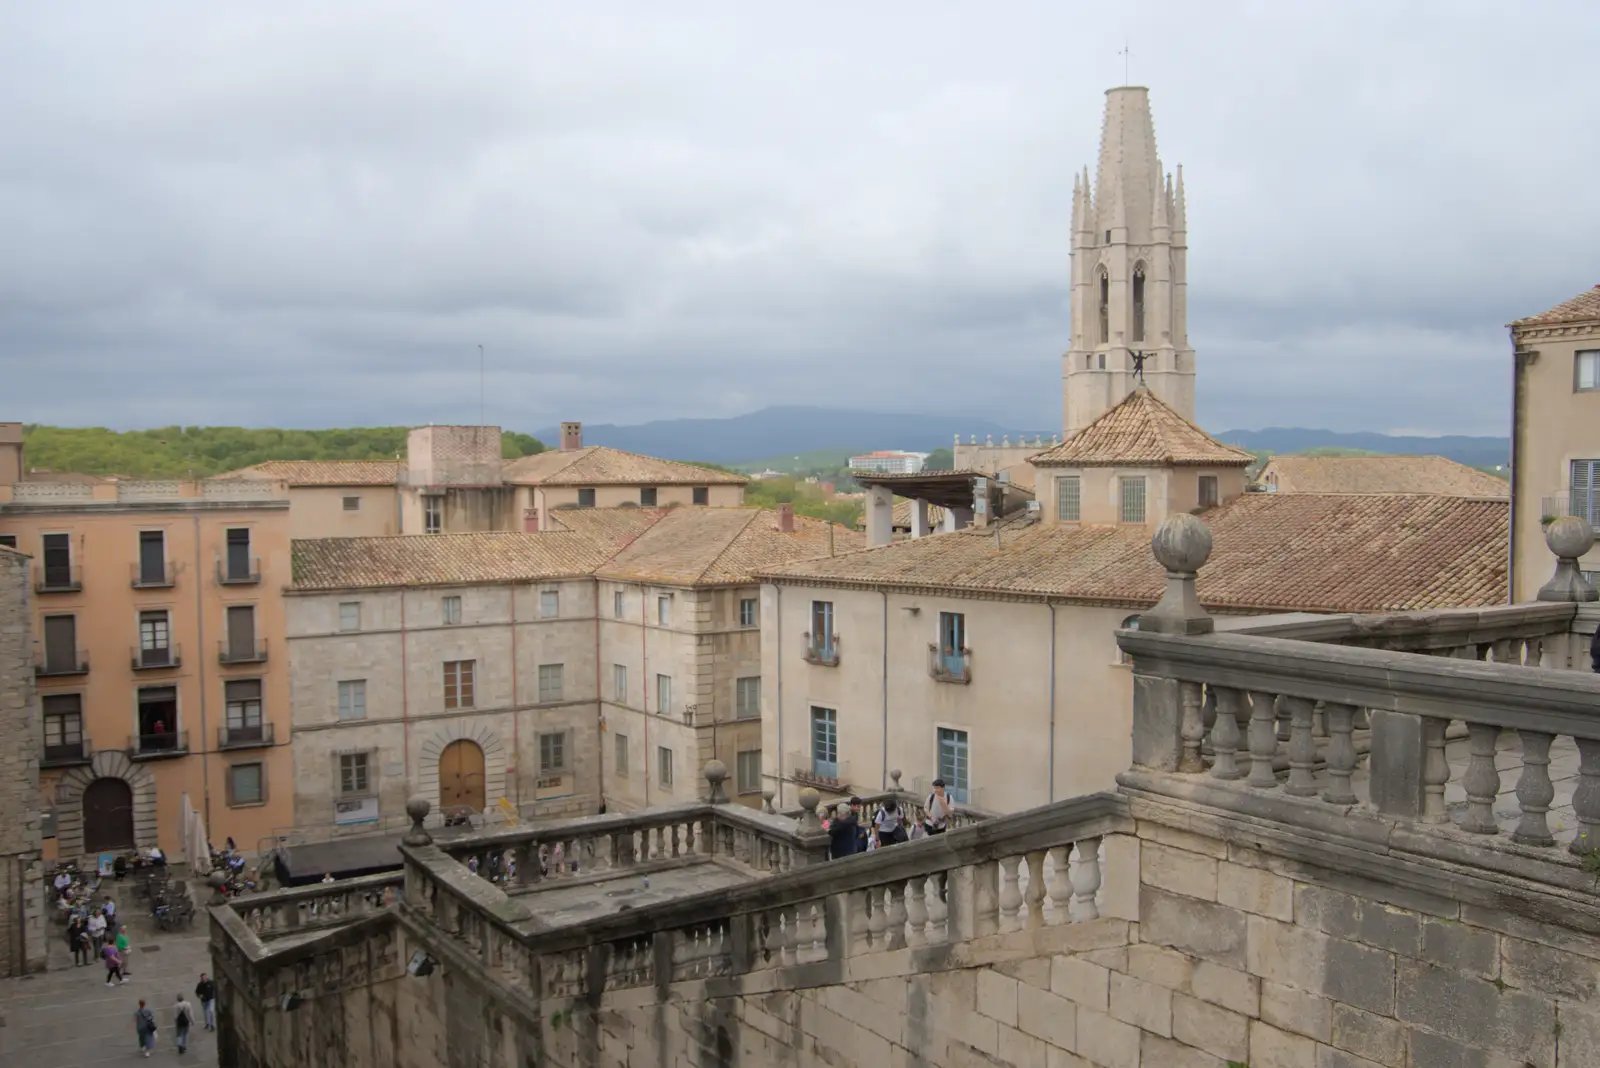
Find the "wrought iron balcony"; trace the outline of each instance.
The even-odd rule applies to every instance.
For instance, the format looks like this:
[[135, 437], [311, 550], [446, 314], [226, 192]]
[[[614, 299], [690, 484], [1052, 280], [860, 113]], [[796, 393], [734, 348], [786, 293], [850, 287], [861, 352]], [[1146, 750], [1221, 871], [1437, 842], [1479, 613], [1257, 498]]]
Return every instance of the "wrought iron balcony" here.
[[936, 643], [929, 643], [929, 673], [936, 681], [968, 684], [971, 680], [971, 650], [963, 645], [960, 649], [942, 648]]
[[809, 663], [825, 666], [838, 666], [840, 652], [839, 637], [835, 634], [813, 636], [812, 632], [806, 632], [803, 636], [805, 644], [804, 660]]
[[131, 578], [130, 583], [131, 587], [136, 589], [153, 588], [167, 588], [175, 586], [176, 562], [169, 560], [158, 561], [154, 566], [147, 566], [141, 562], [133, 563], [130, 567]]
[[35, 591], [40, 594], [78, 592], [82, 590], [82, 579], [81, 566], [77, 564], [65, 565], [50, 565], [40, 564], [35, 567]]
[[251, 643], [235, 643], [222, 638], [219, 642], [219, 663], [226, 665], [266, 662], [268, 656], [266, 639], [259, 639]]
[[83, 675], [89, 673], [89, 658], [86, 650], [80, 649], [60, 651], [48, 647], [35, 654], [34, 671], [36, 677], [57, 677]]
[[91, 763], [92, 749], [87, 739], [77, 741], [52, 744], [47, 743], [43, 746], [40, 763], [42, 768], [75, 766]]
[[264, 722], [251, 725], [232, 727], [218, 727], [218, 749], [239, 749], [272, 746], [275, 741], [273, 723]]
[[157, 733], [143, 733], [130, 736], [129, 748], [131, 756], [137, 759], [153, 759], [184, 756], [188, 754], [187, 731], [180, 730]]
[[175, 644], [167, 646], [150, 648], [133, 647], [131, 651], [131, 666], [134, 671], [167, 669], [179, 667], [181, 663], [180, 647]]
[[259, 584], [261, 580], [261, 572], [260, 557], [250, 556], [244, 559], [218, 558], [216, 562], [216, 582], [221, 585], [238, 585]]

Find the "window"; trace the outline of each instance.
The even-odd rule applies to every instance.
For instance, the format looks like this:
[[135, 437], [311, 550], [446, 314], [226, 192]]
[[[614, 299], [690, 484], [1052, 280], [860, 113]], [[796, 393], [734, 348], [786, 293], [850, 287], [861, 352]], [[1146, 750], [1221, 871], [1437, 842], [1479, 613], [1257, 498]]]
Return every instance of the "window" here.
[[1600, 459], [1584, 459], [1571, 461], [1570, 506], [1572, 515], [1585, 518], [1593, 525], [1600, 525]]
[[1209, 508], [1216, 507], [1218, 503], [1218, 478], [1214, 475], [1201, 475], [1198, 479], [1199, 498], [1198, 503], [1201, 508]]
[[578, 506], [581, 508], [591, 508], [595, 507], [596, 501], [596, 490], [593, 488], [580, 488], [578, 491]]
[[1109, 323], [1109, 276], [1103, 267], [1099, 273], [1098, 325], [1099, 329], [1098, 340], [1099, 344], [1106, 344], [1110, 342]]
[[340, 753], [339, 760], [339, 788], [341, 796], [365, 796], [371, 794], [370, 779], [369, 753]]
[[171, 686], [139, 687], [138, 698], [139, 752], [176, 751], [183, 749], [183, 740], [178, 725], [178, 700], [176, 687]]
[[941, 612], [939, 618], [939, 637], [937, 651], [936, 676], [965, 681], [967, 677], [967, 651], [966, 647], [964, 613]]
[[613, 614], [614, 618], [622, 618], [625, 613], [625, 595], [623, 591], [615, 591], [613, 594]]
[[474, 707], [474, 683], [475, 661], [470, 660], [445, 662], [443, 666], [444, 696], [444, 708], [449, 709]]
[[354, 512], [360, 510], [361, 502], [361, 497], [357, 495], [342, 496], [342, 509], [347, 512]]
[[1120, 507], [1121, 523], [1142, 523], [1146, 522], [1145, 491], [1145, 478], [1141, 476], [1124, 476], [1119, 479], [1120, 489]]
[[339, 630], [343, 632], [359, 631], [361, 627], [361, 602], [340, 602], [339, 607]]
[[337, 685], [338, 693], [338, 718], [342, 721], [366, 719], [366, 679], [339, 681]]
[[175, 660], [170, 641], [170, 622], [167, 610], [142, 611], [139, 616], [140, 638], [139, 667], [171, 666]]
[[228, 769], [228, 805], [233, 806], [259, 805], [265, 802], [265, 787], [262, 762], [254, 762], [230, 765]]
[[1600, 390], [1600, 349], [1576, 352], [1575, 361], [1575, 390]]
[[969, 792], [969, 761], [968, 736], [966, 731], [943, 728], [939, 728], [937, 733], [938, 739], [938, 759], [939, 777], [945, 782], [948, 795], [957, 803], [967, 804]]
[[760, 676], [736, 678], [736, 718], [741, 719], [760, 718]]
[[657, 504], [657, 489], [654, 487], [643, 487], [640, 491], [640, 507], [655, 507]]
[[1061, 522], [1079, 522], [1081, 518], [1081, 485], [1079, 476], [1060, 476], [1055, 479], [1057, 514], [1057, 520]]
[[245, 679], [225, 681], [225, 709], [227, 729], [231, 740], [261, 740], [263, 727], [262, 714], [262, 685], [260, 679]]
[[224, 640], [227, 662], [251, 661], [257, 658], [255, 631], [255, 608], [249, 605], [233, 605], [226, 608], [226, 636]]
[[620, 777], [627, 777], [629, 773], [629, 744], [628, 737], [623, 734], [614, 734], [614, 773]]
[[760, 792], [762, 786], [761, 769], [761, 750], [757, 749], [738, 752], [736, 756], [736, 790], [740, 795]]
[[811, 710], [812, 774], [826, 778], [837, 778], [839, 773], [837, 730], [837, 712], [833, 709], [813, 706]]
[[670, 676], [663, 674], [656, 674], [656, 700], [658, 713], [665, 714], [672, 710], [672, 680]]
[[80, 669], [80, 660], [76, 644], [76, 617], [72, 615], [53, 615], [44, 617], [44, 672], [48, 674], [62, 674], [77, 673]]
[[658, 625], [664, 627], [670, 625], [671, 612], [671, 598], [667, 595], [662, 595], [657, 597], [657, 615]]
[[1135, 267], [1132, 282], [1132, 341], [1141, 342], [1145, 340], [1145, 270], [1142, 263]]
[[83, 750], [81, 696], [77, 694], [53, 694], [42, 697], [44, 729], [44, 760], [83, 759]]
[[538, 666], [538, 698], [540, 703], [559, 702], [563, 697], [563, 684], [564, 664], [544, 664]]
[[556, 618], [559, 614], [559, 591], [552, 589], [540, 590], [539, 612], [540, 618]]
[[423, 511], [423, 534], [438, 534], [442, 532], [443, 524], [443, 512], [444, 498], [436, 495], [426, 495], [422, 497]]
[[442, 615], [444, 624], [449, 625], [460, 624], [461, 617], [462, 600], [460, 596], [447, 596], [442, 599]]
[[163, 530], [139, 531], [138, 586], [160, 586], [167, 584], [166, 571], [165, 540]]
[[[1119, 629], [1128, 630], [1139, 630], [1140, 616], [1136, 614], [1126, 617], [1122, 622]], [[1118, 645], [1117, 650], [1117, 664], [1132, 664], [1132, 658]]]
[[810, 642], [813, 659], [826, 663], [835, 663], [834, 606], [832, 602], [824, 601], [813, 601], [811, 608], [811, 621]]
[[18, 544], [18, 540], [16, 535], [8, 534], [0, 534], [0, 546], [16, 549]]
[[1100, 353], [1097, 355], [1098, 363], [1098, 369], [1102, 370], [1106, 369], [1106, 357], [1104, 353]]
[[628, 675], [627, 666], [620, 664], [613, 664], [613, 697], [615, 702], [619, 704], [625, 704], [628, 697]]
[[708, 505], [709, 501], [709, 487], [694, 487], [692, 490], [692, 505], [703, 506]]
[[251, 579], [255, 571], [251, 557], [251, 540], [249, 528], [228, 528], [225, 533], [226, 558], [225, 563], [227, 580], [240, 581]]
[[70, 535], [57, 533], [42, 535], [44, 587], [48, 589], [69, 589], [74, 585], [73, 581], [71, 561]]
[[669, 747], [658, 747], [658, 785], [664, 789], [670, 789], [673, 784], [673, 752]]
[[757, 625], [759, 620], [759, 613], [758, 609], [759, 603], [757, 598], [742, 598], [739, 603], [739, 625], [743, 627], [753, 627]]
[[539, 769], [541, 774], [561, 773], [565, 770], [566, 735], [560, 732], [540, 734], [538, 738], [539, 750]]

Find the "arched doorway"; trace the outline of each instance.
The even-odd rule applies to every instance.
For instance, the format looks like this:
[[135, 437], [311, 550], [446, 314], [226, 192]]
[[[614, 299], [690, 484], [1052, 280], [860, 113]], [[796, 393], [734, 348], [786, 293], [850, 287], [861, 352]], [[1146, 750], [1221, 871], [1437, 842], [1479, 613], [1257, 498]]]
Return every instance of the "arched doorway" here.
[[440, 809], [447, 816], [466, 810], [475, 813], [483, 813], [486, 802], [485, 755], [479, 745], [469, 739], [457, 739], [445, 747], [440, 754], [438, 765]]
[[93, 781], [84, 789], [82, 797], [83, 829], [83, 849], [89, 854], [129, 849], [135, 846], [133, 796], [131, 786], [121, 778], [101, 777]]

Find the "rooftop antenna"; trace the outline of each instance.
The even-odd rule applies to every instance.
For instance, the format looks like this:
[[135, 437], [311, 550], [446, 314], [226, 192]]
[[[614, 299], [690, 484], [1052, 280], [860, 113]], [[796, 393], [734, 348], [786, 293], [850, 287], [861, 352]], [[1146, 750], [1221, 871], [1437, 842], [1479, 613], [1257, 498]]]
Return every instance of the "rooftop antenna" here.
[[1125, 72], [1123, 85], [1126, 86], [1130, 84], [1130, 67], [1131, 47], [1126, 36], [1124, 48], [1118, 52], [1124, 59]]
[[484, 371], [485, 363], [484, 346], [479, 343], [480, 361], [480, 426], [486, 425], [486, 396]]

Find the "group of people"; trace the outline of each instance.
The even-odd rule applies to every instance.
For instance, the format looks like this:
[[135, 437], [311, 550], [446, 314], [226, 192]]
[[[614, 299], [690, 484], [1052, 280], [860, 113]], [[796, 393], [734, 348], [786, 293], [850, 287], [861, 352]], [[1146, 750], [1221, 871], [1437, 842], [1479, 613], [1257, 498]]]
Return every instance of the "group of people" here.
[[865, 811], [865, 805], [859, 796], [839, 805], [823, 824], [830, 837], [830, 859], [837, 859], [928, 836], [945, 833], [954, 808], [943, 779], [935, 779], [921, 819], [917, 819], [894, 798], [885, 799], [870, 816]]
[[[145, 999], [140, 999], [134, 1014], [135, 1031], [139, 1050], [147, 1059], [154, 1051], [159, 1030], [154, 1011], [148, 1007]], [[179, 1054], [185, 1053], [189, 1045], [190, 1033], [196, 1019], [195, 1009], [183, 994], [179, 992], [173, 1005], [172, 1014], [175, 1046]], [[202, 973], [194, 991], [196, 998], [200, 1003], [204, 1029], [211, 1032], [216, 1029], [215, 1003], [216, 995], [216, 984], [206, 973]]]

